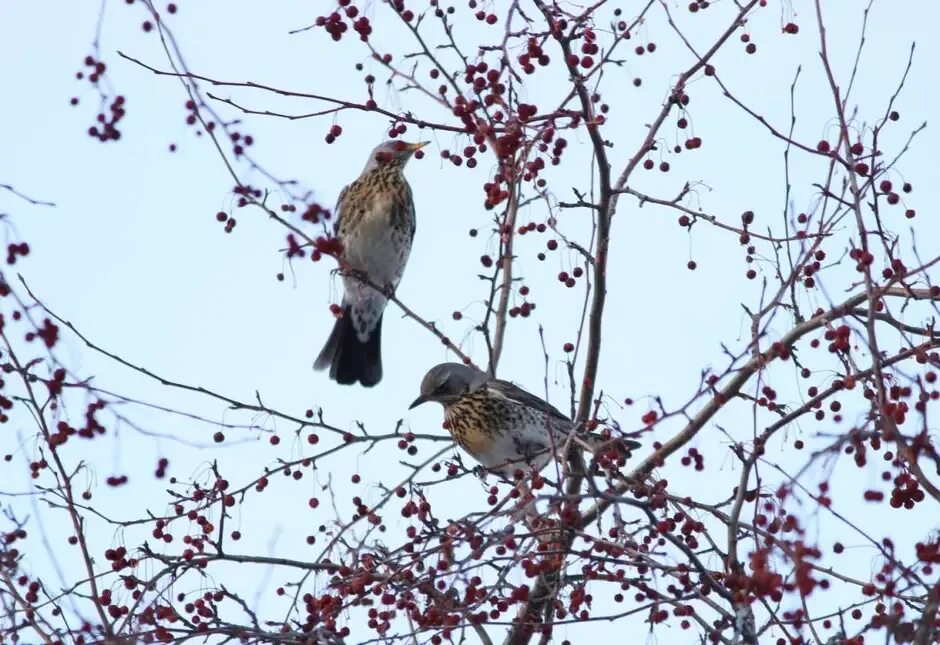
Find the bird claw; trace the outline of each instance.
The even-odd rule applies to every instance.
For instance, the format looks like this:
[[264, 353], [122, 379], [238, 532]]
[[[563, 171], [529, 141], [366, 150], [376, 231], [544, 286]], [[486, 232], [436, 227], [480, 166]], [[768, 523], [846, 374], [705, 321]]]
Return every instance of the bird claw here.
[[347, 265], [338, 269], [341, 274], [344, 278], [351, 278], [364, 284], [370, 282], [368, 275], [363, 271], [352, 268]]

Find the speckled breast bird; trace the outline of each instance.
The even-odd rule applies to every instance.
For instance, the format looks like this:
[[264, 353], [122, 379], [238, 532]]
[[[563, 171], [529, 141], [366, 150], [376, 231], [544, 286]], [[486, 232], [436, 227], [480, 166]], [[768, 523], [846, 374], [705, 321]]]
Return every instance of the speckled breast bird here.
[[[416, 226], [415, 212], [411, 189], [403, 174], [404, 167], [414, 153], [425, 146], [427, 142], [412, 144], [391, 139], [379, 145], [372, 151], [360, 176], [342, 190], [336, 205], [335, 234], [342, 245], [341, 262], [344, 266], [342, 312], [314, 365], [315, 370], [329, 369], [330, 378], [343, 385], [359, 383], [369, 388], [382, 379], [381, 344], [382, 317], [388, 300], [387, 294], [393, 292], [401, 278], [410, 253]], [[378, 290], [358, 279], [357, 273], [383, 290]]]
[[488, 470], [510, 478], [518, 469], [526, 472], [539, 471], [554, 458], [564, 455], [569, 438], [595, 454], [612, 448], [626, 457], [640, 444], [621, 438], [609, 439], [594, 433], [578, 433], [572, 436], [575, 424], [555, 407], [509, 382], [493, 378], [478, 369], [459, 363], [443, 363], [429, 369], [422, 382], [419, 397], [411, 404], [410, 409], [429, 401], [440, 402], [444, 408], [446, 426], [456, 442]]

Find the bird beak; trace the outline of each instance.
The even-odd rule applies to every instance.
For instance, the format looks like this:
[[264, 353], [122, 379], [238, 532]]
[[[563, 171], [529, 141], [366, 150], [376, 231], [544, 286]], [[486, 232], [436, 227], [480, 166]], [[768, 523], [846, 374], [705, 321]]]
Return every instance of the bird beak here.
[[410, 150], [413, 152], [420, 150], [426, 146], [431, 142], [426, 141], [410, 144], [409, 143]]
[[414, 401], [409, 407], [409, 410], [413, 409], [418, 406], [429, 401], [430, 399], [423, 395], [422, 395], [417, 398]]

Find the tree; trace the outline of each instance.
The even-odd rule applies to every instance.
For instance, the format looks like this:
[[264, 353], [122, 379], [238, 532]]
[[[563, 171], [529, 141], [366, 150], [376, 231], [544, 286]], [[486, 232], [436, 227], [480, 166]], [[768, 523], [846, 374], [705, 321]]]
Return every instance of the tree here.
[[[937, 512], [940, 466], [931, 414], [938, 399], [938, 226], [930, 219], [932, 155], [923, 120], [928, 92], [905, 34], [933, 24], [887, 4], [852, 8], [825, 2], [552, 2], [366, 3], [344, 0], [311, 8], [128, 2], [56, 16], [70, 31], [82, 19], [97, 30], [78, 74], [72, 106], [50, 124], [28, 103], [9, 106], [28, 119], [16, 169], [2, 167], [9, 243], [2, 285], [3, 545], [0, 549], [3, 642], [500, 642], [513, 644], [601, 639], [739, 643], [932, 643], [940, 640]], [[327, 313], [336, 291], [331, 201], [380, 137], [433, 140], [432, 153], [409, 169], [419, 214], [415, 251], [392, 307], [402, 316], [387, 329], [386, 380], [376, 390], [342, 389], [309, 369], [332, 320]], [[592, 458], [571, 443], [542, 474], [510, 482], [480, 471], [452, 445], [436, 410], [406, 414], [422, 373], [444, 358], [467, 361], [527, 387], [570, 412], [580, 428], [634, 438], [644, 445], [630, 461]], [[42, 78], [38, 92], [62, 93], [60, 82]], [[87, 144], [65, 134], [85, 119]], [[42, 26], [7, 22], [30, 39]], [[49, 165], [24, 162], [39, 150]]]

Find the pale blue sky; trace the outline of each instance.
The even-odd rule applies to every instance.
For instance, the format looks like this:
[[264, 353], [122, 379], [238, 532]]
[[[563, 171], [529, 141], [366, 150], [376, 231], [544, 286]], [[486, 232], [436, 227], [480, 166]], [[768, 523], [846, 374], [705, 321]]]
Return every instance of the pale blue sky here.
[[[372, 433], [390, 432], [400, 418], [415, 432], [442, 433], [438, 407], [406, 411], [427, 368], [450, 357], [438, 341], [391, 309], [385, 318], [385, 380], [373, 390], [338, 387], [310, 367], [332, 324], [327, 310], [338, 290], [326, 263], [284, 262], [284, 229], [255, 209], [236, 211], [236, 232], [226, 236], [213, 214], [232, 208], [231, 181], [213, 148], [184, 123], [185, 94], [177, 80], [156, 76], [116, 56], [117, 49], [160, 68], [167, 66], [156, 36], [140, 30], [141, 8], [109, 2], [100, 46], [114, 86], [128, 98], [122, 141], [103, 145], [84, 134], [94, 117], [96, 96], [75, 77], [94, 35], [97, 2], [8, 2], [0, 10], [0, 86], [6, 89], [0, 108], [0, 182], [58, 205], [54, 209], [30, 206], [0, 191], [0, 205], [33, 253], [15, 266], [44, 301], [94, 341], [155, 373], [251, 402], [257, 392], [268, 406], [299, 416], [308, 407], [323, 406], [327, 420], [343, 428], [361, 420]], [[749, 337], [741, 303], [757, 307], [760, 281], [744, 281], [744, 254], [730, 235], [699, 223], [690, 236], [675, 223], [677, 214], [623, 198], [615, 222], [600, 387], [617, 402], [631, 396], [640, 403], [617, 414], [625, 429], [639, 429], [647, 395], [658, 395], [673, 409], [693, 394], [703, 368], [725, 366], [721, 343], [739, 352]], [[352, 65], [368, 58], [357, 42], [334, 46], [322, 31], [286, 34], [313, 21], [315, 2], [183, 2], [171, 25], [192, 71], [219, 79], [247, 81], [353, 99], [365, 98], [364, 85]], [[416, 311], [438, 322], [479, 361], [486, 354], [480, 337], [471, 333], [487, 288], [476, 277], [480, 255], [495, 250], [481, 198], [488, 162], [471, 171], [440, 161], [439, 150], [463, 148], [463, 140], [446, 134], [426, 136], [410, 128], [407, 139], [432, 139], [427, 156], [407, 168], [419, 215], [416, 243], [398, 295]], [[670, 174], [638, 172], [632, 186], [671, 199], [687, 180], [704, 182], [696, 191], [703, 209], [733, 224], [747, 208], [778, 231], [785, 204], [782, 144], [725, 99], [710, 80], [691, 83], [691, 120], [705, 144], [699, 153], [670, 156]], [[111, 473], [127, 473], [132, 483], [118, 490], [100, 489], [96, 503], [114, 517], [129, 518], [165, 508], [165, 487], [150, 477], [157, 457], [169, 457], [171, 475], [194, 478], [214, 459], [232, 482], [246, 481], [278, 458], [296, 457], [309, 449], [283, 423], [254, 418], [283, 438], [278, 449], [249, 433], [226, 432], [249, 442], [220, 448], [211, 443], [212, 427], [135, 409], [132, 416], [152, 431], [204, 445], [200, 450], [121, 427], [119, 439], [75, 448], [100, 482]], [[759, 53], [749, 58], [735, 39], [715, 62], [730, 90], [779, 129], [789, 126], [789, 86], [800, 64], [795, 137], [810, 145], [834, 132], [832, 102], [818, 59], [812, 4], [804, 0], [783, 3], [802, 29], [796, 37], [780, 34], [780, 3], [775, 0], [749, 24]], [[853, 102], [867, 123], [879, 118], [904, 68], [911, 41], [918, 42], [913, 69], [897, 104], [902, 120], [886, 132], [886, 150], [897, 151], [913, 128], [936, 117], [939, 10], [934, 2], [891, 3], [875, 2]], [[275, 176], [297, 179], [327, 205], [362, 168], [367, 152], [386, 135], [387, 121], [375, 114], [344, 113], [337, 117], [345, 132], [332, 147], [323, 142], [331, 118], [291, 121], [251, 116], [246, 129], [257, 141], [252, 152]], [[574, 256], [555, 252], [543, 265], [534, 259], [546, 237], [519, 240], [520, 269], [538, 305], [534, 316], [511, 324], [500, 376], [544, 395], [544, 365], [538, 330], [543, 324], [549, 355], [549, 399], [567, 410], [562, 344], [571, 339], [582, 293], [559, 285], [554, 275], [571, 268]], [[673, 77], [691, 61], [655, 7], [637, 39], [658, 42], [657, 53], [638, 60], [626, 49], [627, 64], [606, 81], [612, 164], [618, 170], [642, 139]], [[242, 551], [311, 559], [320, 553], [303, 538], [333, 516], [328, 503], [311, 512], [305, 501], [318, 487], [308, 480], [296, 484], [279, 481], [240, 512]], [[101, 387], [228, 422], [248, 422], [216, 402], [164, 389], [96, 355], [67, 334], [58, 355]], [[905, 247], [915, 232], [924, 258], [938, 254], [936, 131], [928, 126], [900, 164], [919, 217], [908, 223], [897, 210], [888, 214]], [[404, 471], [394, 463], [405, 455], [389, 443], [364, 456], [345, 451], [318, 470], [321, 485], [332, 476], [343, 517], [349, 518], [351, 495], [378, 496], [374, 481], [397, 482]], [[880, 484], [878, 467], [861, 472], [839, 464], [835, 498], [863, 529], [920, 540], [937, 522], [926, 514], [867, 512], [856, 491]], [[671, 462], [663, 471], [677, 492], [716, 501], [728, 495], [738, 476], [723, 433], [711, 426], [694, 441], [709, 463], [708, 480]], [[826, 2], [835, 75], [845, 85], [854, 56], [863, 2]], [[485, 505], [486, 488], [467, 478], [429, 489], [441, 517], [456, 517]], [[795, 212], [811, 209], [826, 164], [798, 154], [790, 167]], [[568, 186], [584, 186], [587, 140], [572, 134], [565, 174], [549, 173], [560, 199], [571, 199]], [[692, 19], [681, 2], [669, 8], [703, 49], [728, 20], [726, 7]], [[212, 91], [255, 108], [304, 113], [324, 106], [224, 88]], [[52, 548], [71, 578], [62, 515], [38, 508]], [[376, 87], [376, 101], [390, 109], [415, 109], [444, 121], [449, 117], [424, 101]], [[32, 450], [29, 439], [12, 466], [0, 464], [0, 491], [28, 491], [24, 462]], [[716, 420], [737, 440], [750, 438], [755, 422], [743, 404]], [[0, 455], [12, 451], [32, 429], [23, 415], [0, 429]], [[546, 104], [566, 89], [553, 79], [522, 89], [530, 102]], [[560, 630], [578, 640], [610, 634], [611, 625], [595, 623]], [[805, 517], [826, 545], [844, 530], [822, 515], [816, 524]], [[795, 375], [782, 373], [774, 383], [784, 400], [797, 400]], [[567, 213], [559, 225], [583, 240], [585, 214]], [[275, 571], [265, 582], [263, 607], [291, 575]], [[119, 536], [101, 524], [91, 538], [103, 549]], [[851, 568], [867, 573], [873, 554], [863, 547]], [[388, 513], [390, 543], [401, 528], [394, 505]], [[657, 429], [644, 443], [668, 438], [676, 425]], [[537, 202], [522, 217], [541, 222], [545, 215]], [[461, 36], [472, 40], [479, 26], [460, 24]], [[26, 565], [58, 584], [35, 558]], [[239, 587], [229, 571], [220, 570], [215, 579]], [[663, 631], [659, 642], [693, 642]], [[429, 442], [418, 455], [429, 455], [445, 444]], [[839, 431], [809, 425], [802, 430], [808, 441], [817, 430]], [[348, 485], [351, 472], [362, 472], [364, 484]], [[780, 464], [798, 466], [792, 455], [780, 453]], [[243, 180], [268, 186], [245, 169]], [[466, 313], [461, 323], [450, 319], [456, 309]], [[144, 539], [128, 530], [128, 545]], [[262, 569], [246, 585], [261, 585]], [[630, 623], [643, 636], [647, 625]]]

